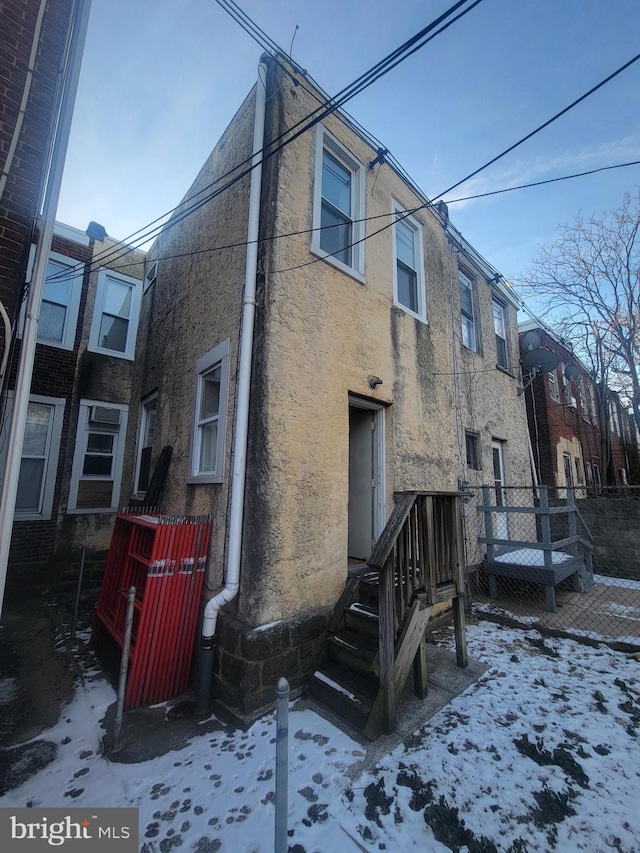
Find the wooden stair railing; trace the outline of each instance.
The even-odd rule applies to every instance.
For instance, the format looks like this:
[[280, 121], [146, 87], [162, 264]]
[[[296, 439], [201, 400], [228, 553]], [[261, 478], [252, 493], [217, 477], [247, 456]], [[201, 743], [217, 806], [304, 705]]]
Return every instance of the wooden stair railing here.
[[427, 691], [425, 631], [434, 604], [452, 599], [458, 667], [467, 667], [464, 615], [464, 553], [460, 496], [456, 493], [405, 492], [397, 494], [395, 508], [365, 567], [349, 580], [329, 625], [329, 660], [325, 668], [313, 673], [311, 691], [360, 726], [371, 740], [384, 731], [389, 733], [395, 729], [397, 703], [413, 664], [415, 692], [421, 698], [425, 698]]

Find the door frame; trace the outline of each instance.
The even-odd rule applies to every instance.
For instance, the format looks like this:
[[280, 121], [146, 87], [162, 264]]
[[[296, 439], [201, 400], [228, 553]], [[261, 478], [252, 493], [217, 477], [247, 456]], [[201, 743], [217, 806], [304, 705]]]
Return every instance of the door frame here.
[[373, 412], [375, 417], [374, 444], [374, 463], [375, 495], [373, 524], [374, 530], [374, 543], [378, 539], [386, 524], [386, 491], [385, 468], [385, 405], [348, 394], [348, 406]]

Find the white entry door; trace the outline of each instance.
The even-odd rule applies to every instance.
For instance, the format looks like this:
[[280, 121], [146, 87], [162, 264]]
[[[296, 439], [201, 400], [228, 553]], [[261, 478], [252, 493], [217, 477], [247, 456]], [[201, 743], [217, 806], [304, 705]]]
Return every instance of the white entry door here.
[[[498, 506], [505, 506], [507, 502], [506, 499], [503, 446], [502, 442], [493, 440], [492, 445], [493, 466], [495, 493], [495, 504]], [[494, 535], [500, 539], [509, 539], [508, 526], [508, 520], [507, 513], [494, 513]]]
[[371, 553], [372, 547], [384, 524], [384, 498], [382, 473], [384, 454], [383, 411], [379, 408], [369, 408], [359, 401], [351, 401], [349, 407], [349, 473], [348, 522], [348, 557], [366, 561]]

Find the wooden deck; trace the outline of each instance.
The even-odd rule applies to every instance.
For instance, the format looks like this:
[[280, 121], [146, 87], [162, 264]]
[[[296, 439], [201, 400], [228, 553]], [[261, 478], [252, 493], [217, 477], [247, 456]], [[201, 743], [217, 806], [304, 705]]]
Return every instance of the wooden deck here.
[[599, 576], [595, 574], [593, 587], [589, 591], [580, 593], [572, 590], [558, 588], [556, 592], [557, 602], [557, 612], [549, 612], [543, 595], [519, 594], [505, 586], [498, 600], [494, 601], [488, 595], [474, 594], [474, 609], [478, 615], [512, 622], [527, 628], [537, 628], [559, 631], [579, 639], [599, 640], [621, 648], [640, 649], [640, 582]]

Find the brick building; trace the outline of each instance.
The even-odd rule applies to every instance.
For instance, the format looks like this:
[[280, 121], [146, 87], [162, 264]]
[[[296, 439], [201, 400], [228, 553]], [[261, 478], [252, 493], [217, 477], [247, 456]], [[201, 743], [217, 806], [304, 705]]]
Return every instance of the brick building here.
[[[518, 325], [521, 352], [524, 356], [523, 337], [528, 331], [535, 331], [540, 337], [540, 346], [555, 353], [560, 361], [557, 368], [534, 379], [525, 391], [528, 421], [533, 457], [538, 479], [541, 484], [562, 490], [567, 485], [599, 488], [606, 485], [624, 486], [629, 483], [629, 452], [632, 443], [628, 417], [617, 393], [607, 388], [604, 401], [588, 370], [574, 354], [570, 343], [558, 336], [544, 324], [532, 320]], [[525, 384], [529, 378], [525, 372]]]

